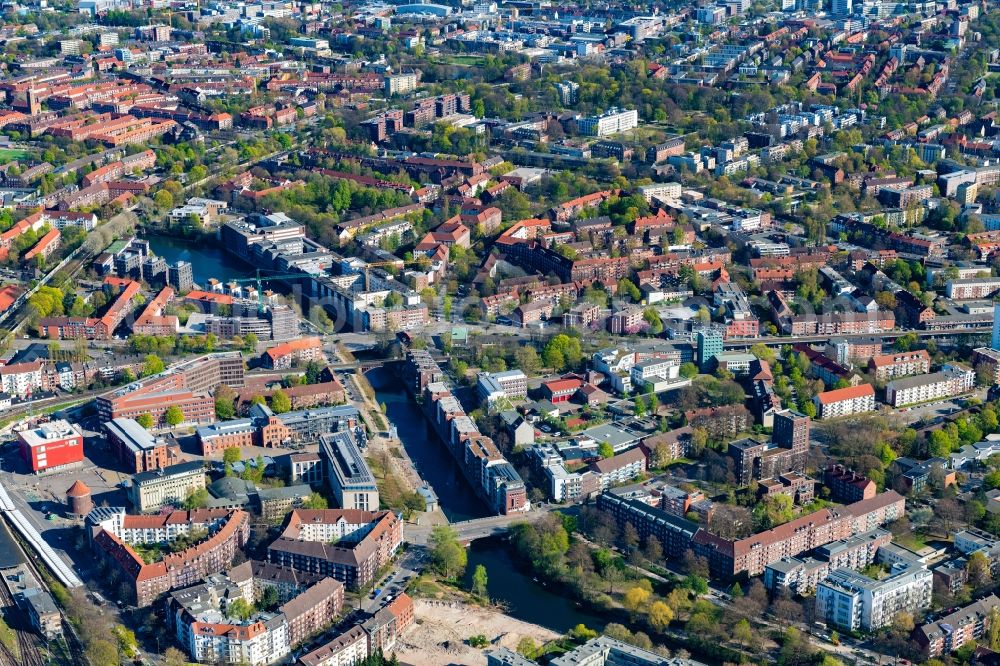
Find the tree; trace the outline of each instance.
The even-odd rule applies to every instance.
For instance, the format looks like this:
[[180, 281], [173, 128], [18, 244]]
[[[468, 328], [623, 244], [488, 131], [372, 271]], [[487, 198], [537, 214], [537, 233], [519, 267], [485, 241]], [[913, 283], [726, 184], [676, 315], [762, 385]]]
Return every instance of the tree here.
[[224, 421], [233, 419], [235, 415], [235, 406], [233, 400], [217, 391], [215, 398], [215, 412], [217, 420]]
[[163, 658], [163, 666], [187, 666], [188, 663], [186, 655], [181, 651], [174, 647], [168, 647], [164, 653]]
[[204, 487], [190, 492], [183, 502], [183, 508], [187, 510], [191, 510], [205, 507], [210, 497], [208, 491]]
[[757, 343], [752, 345], [749, 352], [759, 359], [767, 362], [768, 364], [773, 365], [775, 362], [776, 357], [774, 351], [762, 343]]
[[649, 536], [646, 541], [644, 548], [644, 556], [650, 563], [659, 564], [663, 556], [663, 550], [662, 545], [658, 539], [654, 536]]
[[240, 447], [234, 447], [226, 447], [223, 452], [223, 462], [231, 464], [238, 462], [242, 459], [242, 451]]
[[472, 579], [472, 591], [474, 595], [480, 598], [486, 598], [487, 594], [488, 578], [487, 570], [484, 565], [478, 564], [474, 571]]
[[185, 418], [182, 410], [177, 405], [171, 405], [166, 411], [164, 415], [164, 420], [169, 426], [174, 427], [183, 423]]
[[105, 639], [98, 639], [90, 642], [86, 648], [86, 654], [91, 664], [120, 664], [120, 657], [117, 645]]
[[598, 451], [599, 455], [603, 458], [609, 458], [615, 455], [613, 447], [609, 442], [602, 442], [599, 446]]
[[989, 620], [988, 647], [995, 651], [1000, 650], [1000, 608], [994, 606], [989, 613]]
[[641, 587], [637, 586], [628, 589], [624, 594], [622, 602], [625, 608], [634, 614], [647, 602], [651, 595], [650, 591]]
[[126, 659], [133, 659], [137, 653], [138, 645], [134, 631], [131, 630], [120, 624], [116, 624], [112, 629], [112, 633], [116, 638], [119, 654]]
[[165, 367], [163, 362], [157, 355], [150, 354], [145, 357], [142, 374], [143, 377], [158, 374], [164, 371]]
[[581, 623], [574, 626], [567, 634], [571, 638], [582, 643], [597, 637], [598, 636], [598, 632], [587, 627]]
[[280, 389], [277, 389], [272, 393], [270, 406], [272, 411], [276, 414], [288, 413], [292, 408], [291, 400], [287, 393]]
[[690, 574], [684, 578], [683, 586], [690, 590], [697, 596], [703, 595], [708, 593], [708, 584], [705, 578], [694, 574]]
[[648, 617], [649, 624], [658, 631], [663, 631], [670, 623], [673, 620], [674, 614], [671, 608], [664, 602], [659, 600], [652, 603], [649, 608]]
[[429, 540], [431, 547], [431, 560], [433, 568], [446, 579], [454, 579], [461, 575], [467, 564], [467, 551], [458, 543], [456, 530], [446, 525], [440, 525], [433, 528]]
[[152, 417], [149, 413], [145, 413], [138, 416], [136, 421], [139, 425], [146, 429], [150, 429], [154, 426], [154, 422]]
[[751, 644], [754, 638], [754, 633], [747, 619], [741, 619], [735, 626], [733, 629], [733, 638], [744, 648]]
[[680, 365], [679, 372], [680, 376], [685, 378], [690, 379], [698, 375], [698, 367], [692, 362], [686, 362]]
[[157, 208], [162, 211], [173, 207], [173, 197], [170, 192], [164, 189], [160, 189], [154, 196], [154, 202]]
[[517, 652], [527, 659], [532, 660], [538, 657], [539, 649], [534, 640], [529, 636], [524, 636], [519, 642], [517, 646]]
[[984, 587], [992, 582], [992, 578], [989, 561], [985, 554], [981, 551], [975, 551], [968, 556], [966, 568], [968, 573], [968, 580], [973, 589], [977, 590]]
[[243, 621], [248, 620], [254, 613], [254, 607], [241, 597], [235, 599], [229, 603], [226, 609], [226, 613], [227, 617]]
[[309, 496], [303, 503], [303, 508], [320, 510], [328, 508], [328, 501], [321, 495], [314, 491]]
[[257, 603], [257, 607], [261, 609], [270, 611], [278, 607], [280, 603], [280, 597], [277, 588], [272, 585], [266, 585], [263, 590]]
[[534, 346], [530, 345], [525, 345], [518, 348], [515, 354], [515, 360], [517, 365], [526, 375], [530, 376], [538, 372], [540, 364], [540, 360], [537, 352]]

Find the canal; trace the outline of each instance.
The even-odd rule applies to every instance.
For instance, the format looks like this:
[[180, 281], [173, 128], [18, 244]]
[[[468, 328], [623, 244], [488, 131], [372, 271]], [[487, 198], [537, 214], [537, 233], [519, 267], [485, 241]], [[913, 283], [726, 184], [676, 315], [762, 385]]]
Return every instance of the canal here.
[[152, 252], [161, 257], [169, 264], [173, 264], [180, 260], [189, 261], [192, 265], [195, 282], [204, 288], [209, 278], [215, 278], [221, 281], [249, 276], [253, 274], [250, 268], [239, 260], [227, 254], [214, 240], [206, 241], [193, 241], [160, 235], [149, 234], [144, 238], [149, 241]]
[[13, 567], [24, 561], [20, 550], [4, 521], [0, 520], [0, 568]]
[[518, 619], [545, 627], [564, 634], [579, 623], [593, 630], [602, 631], [608, 620], [606, 620], [577, 606], [573, 600], [555, 593], [550, 586], [544, 586], [533, 578], [524, 565], [514, 558], [507, 543], [502, 538], [495, 537], [474, 541], [469, 549], [465, 585], [467, 589], [471, 586], [471, 579], [477, 565], [481, 564], [486, 568], [488, 577], [488, 595], [491, 599], [505, 603], [507, 614]]
[[442, 510], [448, 519], [453, 522], [492, 515], [484, 504], [474, 492], [444, 444], [431, 427], [419, 406], [404, 387], [401, 380], [389, 369], [378, 368], [368, 372], [366, 376], [374, 389], [379, 403], [384, 403], [389, 421], [396, 426], [398, 437], [421, 477], [429, 483], [438, 497]]

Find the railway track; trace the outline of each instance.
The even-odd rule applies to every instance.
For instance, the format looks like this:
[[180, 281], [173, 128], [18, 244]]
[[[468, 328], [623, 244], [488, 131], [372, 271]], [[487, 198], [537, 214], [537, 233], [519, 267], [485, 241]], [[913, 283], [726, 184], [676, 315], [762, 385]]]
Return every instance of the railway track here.
[[[0, 654], [3, 658], [12, 660], [13, 664], [28, 666], [45, 666], [45, 662], [38, 647], [38, 637], [32, 632], [20, 626], [10, 626], [15, 633], [20, 654], [20, 660], [16, 659], [11, 650], [4, 645], [0, 643]], [[13, 597], [5, 585], [0, 585], [0, 604], [4, 607], [16, 607]], [[19, 623], [26, 619], [26, 615], [17, 613]]]

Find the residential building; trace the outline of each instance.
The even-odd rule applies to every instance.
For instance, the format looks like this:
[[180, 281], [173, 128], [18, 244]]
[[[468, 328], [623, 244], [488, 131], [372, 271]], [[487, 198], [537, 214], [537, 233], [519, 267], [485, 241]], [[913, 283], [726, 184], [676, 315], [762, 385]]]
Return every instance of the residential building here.
[[311, 361], [321, 360], [323, 356], [322, 340], [317, 337], [307, 337], [293, 340], [279, 344], [269, 348], [261, 355], [262, 366], [269, 369], [289, 369], [294, 365]]
[[665, 557], [669, 559], [681, 558], [691, 546], [692, 540], [700, 530], [698, 523], [671, 514], [661, 509], [654, 507], [639, 499], [629, 498], [628, 488], [600, 493], [597, 499], [597, 507], [611, 515], [619, 527], [631, 523], [644, 541], [653, 536], [660, 542]]
[[386, 96], [399, 95], [403, 95], [413, 91], [417, 88], [418, 81], [416, 73], [400, 73], [402, 74], [387, 75], [384, 80], [384, 91]]
[[349, 509], [306, 510], [297, 508], [289, 515], [281, 535], [268, 546], [268, 562], [333, 577], [352, 589], [362, 589], [374, 581], [377, 572], [391, 560], [403, 542], [402, 520], [391, 511], [364, 511]]
[[831, 498], [835, 501], [845, 503], [851, 503], [873, 498], [877, 493], [877, 487], [874, 481], [853, 471], [849, 470], [838, 464], [830, 464], [824, 472], [824, 482], [831, 490]]
[[975, 384], [975, 373], [970, 369], [960, 365], [954, 364], [945, 367], [942, 371], [918, 376], [900, 378], [889, 382], [886, 386], [886, 402], [895, 407], [919, 403], [962, 394], [972, 390]]
[[998, 291], [1000, 291], [1000, 278], [968, 278], [948, 281], [945, 287], [945, 295], [949, 298], [955, 300], [959, 300], [982, 299], [991, 297]]
[[301, 656], [298, 662], [299, 666], [351, 666], [378, 652], [385, 654], [393, 654], [402, 634], [414, 623], [414, 612], [412, 599], [405, 593], [401, 593], [376, 612], [367, 620], [336, 636], [316, 649]]
[[172, 465], [138, 473], [133, 476], [128, 491], [129, 499], [134, 509], [139, 512], [156, 511], [167, 505], [179, 506], [193, 493], [206, 488], [206, 478], [204, 466], [199, 460]]
[[[225, 570], [249, 539], [249, 515], [241, 510], [213, 510], [179, 511], [153, 516], [126, 515], [124, 508], [99, 508], [87, 515], [87, 525], [93, 535], [91, 541], [97, 559], [118, 575], [128, 603], [141, 607], [149, 606], [161, 595], [173, 589], [190, 585], [209, 575]], [[182, 551], [165, 555], [159, 561], [149, 564], [132, 548], [131, 544], [166, 544], [180, 536], [202, 528], [211, 534], [206, 539]]]
[[[302, 577], [302, 583], [289, 585], [287, 579], [295, 580], [295, 572], [248, 561], [226, 574], [213, 574], [203, 583], [172, 593], [167, 604], [167, 619], [179, 643], [186, 648], [191, 658], [201, 662], [215, 662], [221, 657], [251, 666], [262, 666], [281, 661], [296, 647], [311, 635], [326, 627], [342, 611], [344, 596], [344, 586], [331, 578]], [[279, 589], [281, 605], [273, 611], [256, 611], [248, 618], [233, 617], [227, 612], [230, 604], [240, 599], [252, 608], [260, 602], [264, 588]]]
[[37, 360], [31, 362], [17, 363], [0, 366], [0, 388], [6, 395], [22, 398], [30, 397], [32, 393], [42, 388], [43, 384], [43, 363]]
[[[668, 658], [661, 655], [606, 636], [599, 636], [549, 661], [550, 666], [706, 666], [700, 662], [680, 657]], [[538, 666], [536, 662], [506, 648], [501, 647], [492, 649], [486, 652], [487, 666]]]
[[888, 577], [876, 580], [849, 569], [838, 569], [831, 571], [827, 578], [816, 588], [816, 616], [818, 620], [847, 631], [874, 631], [890, 625], [899, 612], [918, 613], [930, 606], [932, 590], [932, 573], [920, 562], [895, 563]]
[[764, 574], [764, 586], [773, 594], [785, 589], [802, 596], [812, 593], [832, 570], [844, 568], [855, 570], [860, 570], [875, 562], [880, 550], [891, 543], [892, 535], [889, 531], [879, 528], [845, 539], [838, 540], [815, 549], [813, 557], [786, 557], [767, 565]]
[[723, 539], [704, 530], [698, 531], [691, 542], [696, 554], [707, 558], [713, 575], [727, 580], [745, 574], [752, 576], [762, 574], [767, 565], [784, 557], [794, 557], [812, 549], [874, 529], [904, 515], [905, 499], [894, 491], [887, 491], [871, 499], [858, 502], [834, 510], [824, 509], [805, 515], [770, 530], [737, 540]]
[[971, 642], [982, 638], [990, 628], [992, 611], [1000, 606], [1000, 599], [994, 593], [930, 622], [920, 625], [914, 632], [914, 638], [923, 651], [925, 659], [937, 658], [948, 654]]
[[585, 136], [603, 137], [609, 135], [628, 131], [638, 126], [638, 110], [622, 110], [615, 107], [600, 115], [580, 118], [577, 122], [580, 133]]
[[861, 384], [857, 386], [818, 393], [814, 398], [818, 419], [834, 418], [875, 411], [875, 395], [874, 388], [869, 384]]
[[930, 370], [930, 356], [926, 350], [918, 350], [914, 351], [879, 355], [870, 359], [868, 365], [869, 371], [877, 381], [883, 381], [898, 377], [902, 377], [910, 375], [927, 374]]
[[352, 509], [364, 511], [376, 511], [379, 506], [379, 495], [375, 480], [351, 433], [346, 431], [321, 435], [319, 439], [319, 456], [325, 462], [326, 478], [340, 507], [344, 509]]
[[595, 462], [590, 465], [590, 469], [597, 475], [600, 490], [606, 490], [612, 486], [622, 484], [633, 480], [645, 473], [647, 464], [646, 457], [641, 448], [636, 447], [610, 457]]

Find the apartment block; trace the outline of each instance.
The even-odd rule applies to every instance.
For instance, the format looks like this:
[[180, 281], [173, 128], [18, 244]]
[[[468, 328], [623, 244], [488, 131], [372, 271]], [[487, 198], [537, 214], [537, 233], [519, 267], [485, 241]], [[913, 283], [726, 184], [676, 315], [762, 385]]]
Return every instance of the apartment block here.
[[840, 569], [832, 571], [816, 590], [816, 616], [819, 620], [848, 631], [874, 631], [890, 625], [899, 612], [918, 613], [930, 606], [932, 590], [932, 573], [919, 562], [894, 564], [888, 577], [880, 580], [875, 580], [852, 570]]
[[379, 495], [375, 479], [353, 437], [348, 431], [323, 434], [319, 439], [319, 455], [325, 464], [326, 478], [340, 507], [344, 509], [354, 509], [364, 511], [373, 511], [379, 508]]
[[921, 647], [926, 658], [936, 658], [951, 653], [971, 641], [982, 638], [990, 628], [992, 611], [1000, 606], [1000, 598], [993, 594], [950, 613], [931, 622], [926, 623], [916, 628], [914, 638]]
[[929, 401], [961, 394], [972, 390], [975, 385], [975, 372], [958, 364], [949, 366], [939, 372], [893, 380], [886, 385], [886, 400], [892, 407], [897, 407]]
[[818, 393], [813, 399], [819, 419], [834, 418], [875, 411], [875, 395], [874, 388], [869, 384], [861, 384], [857, 386]]
[[902, 377], [910, 375], [927, 374], [930, 370], [930, 356], [926, 350], [918, 350], [914, 351], [894, 353], [875, 356], [870, 359], [868, 365], [869, 372], [873, 375], [876, 380], [883, 381], [898, 377]]

